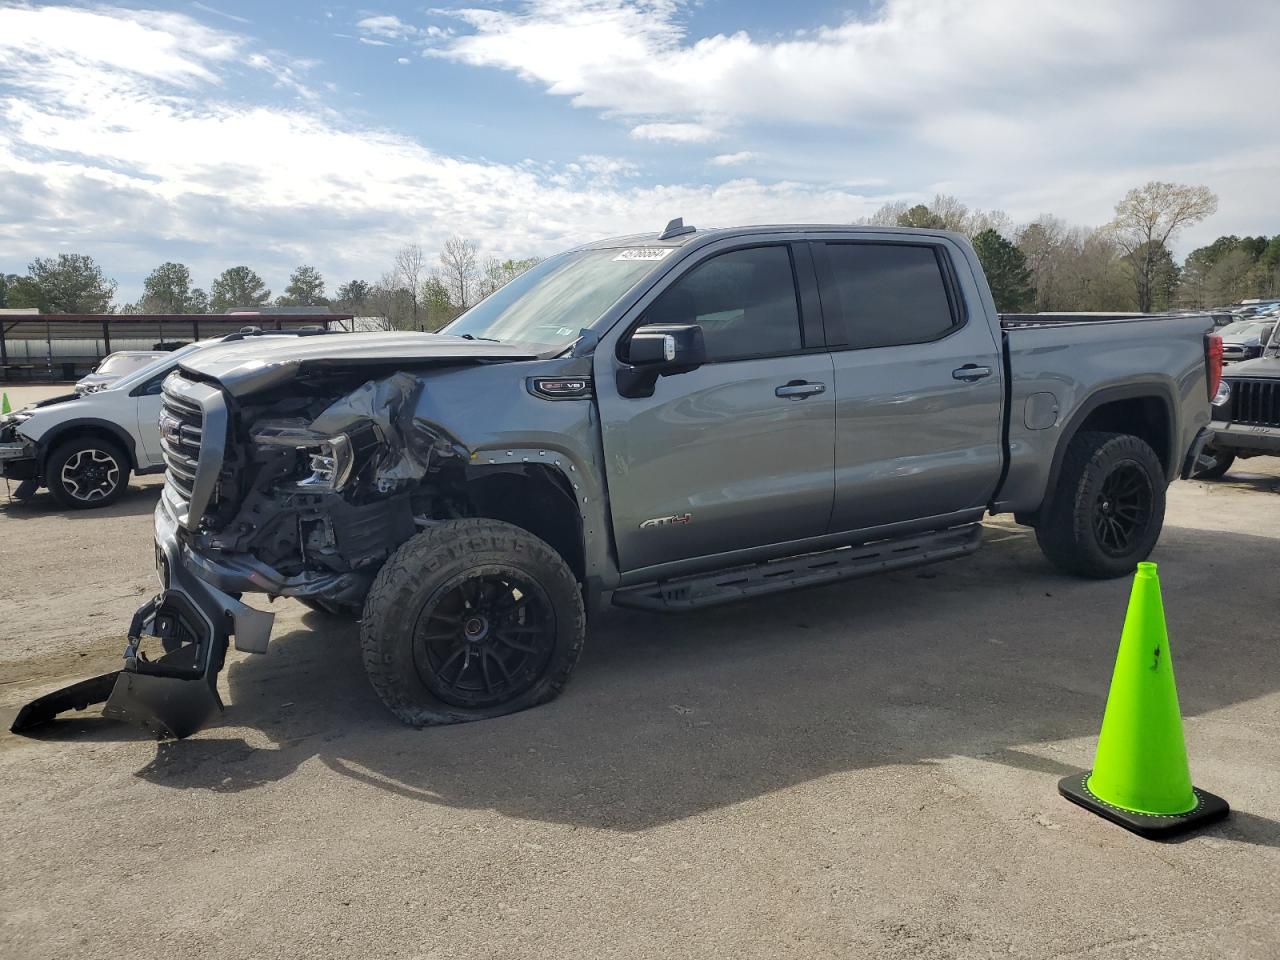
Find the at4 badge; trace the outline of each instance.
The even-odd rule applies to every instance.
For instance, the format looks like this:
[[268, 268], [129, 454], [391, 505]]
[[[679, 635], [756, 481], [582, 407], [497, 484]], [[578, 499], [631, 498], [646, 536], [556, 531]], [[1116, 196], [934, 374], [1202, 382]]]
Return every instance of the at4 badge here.
[[642, 530], [689, 524], [692, 520], [691, 514], [687, 513], [680, 515], [654, 518], [643, 521], [639, 525]]

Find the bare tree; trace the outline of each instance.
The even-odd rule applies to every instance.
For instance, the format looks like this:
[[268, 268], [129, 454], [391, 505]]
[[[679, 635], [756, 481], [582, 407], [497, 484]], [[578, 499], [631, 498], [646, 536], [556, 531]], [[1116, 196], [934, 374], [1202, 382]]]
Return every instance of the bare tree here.
[[1063, 261], [1068, 257], [1067, 228], [1062, 221], [1050, 215], [1042, 215], [1018, 232], [1016, 241], [1026, 260], [1036, 294], [1035, 309], [1042, 312], [1055, 309], [1058, 291], [1056, 282], [1063, 269]]
[[390, 275], [392, 289], [408, 291], [412, 310], [412, 328], [421, 330], [420, 315], [420, 306], [418, 294], [423, 275], [426, 269], [426, 259], [420, 244], [407, 244], [397, 252]]
[[467, 309], [476, 299], [479, 275], [477, 267], [478, 263], [478, 255], [476, 246], [473, 242], [455, 234], [448, 238], [439, 257], [441, 268], [441, 279], [455, 307], [460, 311]]
[[1152, 181], [1141, 187], [1130, 190], [1116, 206], [1114, 219], [1110, 227], [1119, 245], [1132, 262], [1139, 310], [1146, 313], [1152, 309], [1156, 276], [1160, 269], [1161, 251], [1167, 250], [1167, 242], [1182, 228], [1199, 222], [1216, 212], [1218, 198], [1206, 187]]
[[884, 204], [874, 213], [860, 222], [867, 225], [880, 226], [896, 226], [900, 218], [907, 213], [911, 205], [906, 201], [895, 201]]

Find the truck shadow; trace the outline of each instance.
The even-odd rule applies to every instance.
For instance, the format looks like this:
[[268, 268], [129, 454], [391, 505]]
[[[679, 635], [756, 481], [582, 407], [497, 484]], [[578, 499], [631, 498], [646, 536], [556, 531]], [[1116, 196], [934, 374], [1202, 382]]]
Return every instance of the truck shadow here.
[[[594, 622], [579, 672], [562, 698], [536, 710], [482, 723], [418, 730], [404, 728], [382, 707], [363, 676], [355, 625], [309, 613], [307, 626], [278, 638], [269, 654], [232, 663], [226, 675], [230, 704], [223, 725], [187, 741], [163, 745], [137, 776], [170, 788], [238, 792], [288, 777], [302, 762], [317, 758], [335, 773], [375, 789], [429, 803], [586, 827], [634, 831], [708, 813], [779, 790], [851, 769], [928, 764], [956, 755], [1030, 772], [1044, 779], [1043, 794], [1052, 797], [1059, 777], [1089, 763], [1092, 742], [1063, 750], [1058, 741], [1097, 736], [1130, 581], [1086, 582], [1059, 576], [1042, 560], [1028, 532], [995, 525], [988, 527], [986, 548], [971, 559], [676, 617], [608, 610]], [[1274, 571], [1280, 564], [1280, 540], [1172, 528], [1158, 550], [1184, 714], [1191, 719], [1268, 694], [1280, 684], [1280, 653], [1264, 626], [1272, 621]], [[1223, 838], [1280, 847], [1280, 824], [1245, 811], [1214, 830]], [[1244, 626], [1225, 632], [1221, 606], [1204, 603], [1204, 584], [1230, 582], [1230, 607]], [[239, 735], [241, 726], [262, 732], [275, 746], [256, 748]], [[1198, 731], [1190, 733], [1194, 768]]]

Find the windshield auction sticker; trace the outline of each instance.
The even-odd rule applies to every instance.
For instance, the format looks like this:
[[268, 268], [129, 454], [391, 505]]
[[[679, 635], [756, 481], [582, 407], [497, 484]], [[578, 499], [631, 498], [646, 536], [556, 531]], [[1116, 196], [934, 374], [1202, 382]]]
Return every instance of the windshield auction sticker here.
[[667, 247], [638, 247], [624, 249], [612, 259], [616, 261], [661, 261], [672, 252], [673, 248]]

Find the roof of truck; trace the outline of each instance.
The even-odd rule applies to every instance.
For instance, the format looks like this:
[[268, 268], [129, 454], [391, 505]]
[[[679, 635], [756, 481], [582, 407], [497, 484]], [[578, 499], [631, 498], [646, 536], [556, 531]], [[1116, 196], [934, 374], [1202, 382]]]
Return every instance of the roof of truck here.
[[604, 239], [581, 245], [580, 250], [643, 246], [681, 247], [696, 241], [707, 241], [718, 238], [758, 234], [795, 233], [878, 233], [909, 236], [914, 235], [934, 237], [947, 236], [956, 239], [964, 239], [958, 234], [945, 230], [842, 223], [836, 224], [822, 224], [818, 223], [794, 224], [765, 224], [729, 227], [694, 228], [685, 233], [665, 239], [661, 232], [641, 233]]

